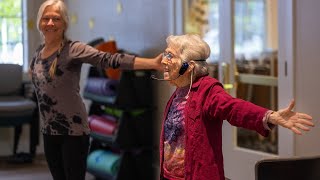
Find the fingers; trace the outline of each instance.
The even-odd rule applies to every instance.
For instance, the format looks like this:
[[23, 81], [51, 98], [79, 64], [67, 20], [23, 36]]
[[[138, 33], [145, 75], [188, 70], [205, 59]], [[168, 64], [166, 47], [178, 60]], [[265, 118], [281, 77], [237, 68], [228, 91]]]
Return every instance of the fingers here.
[[297, 124], [298, 123], [309, 126], [313, 127], [315, 126], [313, 122], [312, 121], [312, 117], [310, 115], [302, 113], [298, 113], [297, 116], [298, 116], [298, 120]]
[[164, 69], [162, 63], [163, 56], [161, 52], [157, 57], [159, 65], [160, 66], [159, 71], [163, 71]]
[[300, 122], [298, 123], [293, 123], [291, 128], [290, 128], [295, 134], [302, 135], [302, 134], [301, 130], [306, 131], [310, 131], [310, 127], [313, 127], [314, 125], [311, 121], [305, 120], [300, 120]]
[[291, 101], [288, 107], [287, 108], [288, 111], [292, 111], [293, 107], [294, 109], [295, 104], [295, 100], [291, 100]]
[[299, 120], [300, 124], [301, 124], [313, 127], [315, 126], [313, 122], [309, 120], [301, 119], [300, 118], [300, 122]]
[[296, 127], [292, 127], [291, 129], [294, 133], [298, 135], [302, 135], [301, 131], [297, 128]]
[[312, 119], [312, 117], [310, 115], [302, 113], [298, 113], [298, 117], [301, 119], [313, 120]]
[[304, 124], [297, 123], [293, 126], [296, 128], [300, 129], [304, 131], [309, 131], [310, 129], [310, 128], [303, 125]]

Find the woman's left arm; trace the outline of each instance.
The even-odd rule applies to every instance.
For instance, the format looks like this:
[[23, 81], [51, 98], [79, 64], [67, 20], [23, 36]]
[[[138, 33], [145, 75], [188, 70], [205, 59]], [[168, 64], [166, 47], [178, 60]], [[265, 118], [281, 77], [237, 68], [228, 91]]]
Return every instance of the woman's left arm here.
[[162, 56], [161, 54], [156, 57], [154, 58], [149, 58], [135, 57], [134, 63], [134, 67], [132, 68], [137, 69], [152, 69], [160, 71], [162, 71], [162, 69], [163, 69], [161, 64]]
[[309, 131], [310, 127], [314, 127], [314, 123], [312, 122], [312, 118], [310, 115], [303, 113], [296, 112], [292, 111], [293, 108], [295, 104], [294, 100], [292, 100], [288, 107], [271, 113], [267, 121], [275, 125], [279, 125], [281, 126], [289, 129], [295, 133], [301, 136], [302, 132], [301, 130], [305, 131]]
[[78, 60], [83, 63], [88, 63], [94, 66], [101, 68], [106, 68], [110, 67], [115, 69], [116, 68], [131, 70], [132, 69], [147, 69], [162, 70], [161, 61], [163, 56], [159, 55], [154, 58], [149, 58], [135, 57], [134, 55], [126, 54], [121, 54], [117, 53], [113, 54], [107, 52], [103, 52], [83, 43], [76, 41], [70, 43], [70, 55], [73, 59]]

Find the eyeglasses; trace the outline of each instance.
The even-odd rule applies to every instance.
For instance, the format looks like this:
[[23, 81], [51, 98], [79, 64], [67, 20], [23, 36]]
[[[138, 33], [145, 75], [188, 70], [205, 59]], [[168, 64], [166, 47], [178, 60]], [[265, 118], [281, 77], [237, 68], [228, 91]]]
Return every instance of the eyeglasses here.
[[164, 51], [163, 54], [163, 59], [164, 57], [170, 61], [171, 61], [171, 60], [174, 56], [172, 53]]

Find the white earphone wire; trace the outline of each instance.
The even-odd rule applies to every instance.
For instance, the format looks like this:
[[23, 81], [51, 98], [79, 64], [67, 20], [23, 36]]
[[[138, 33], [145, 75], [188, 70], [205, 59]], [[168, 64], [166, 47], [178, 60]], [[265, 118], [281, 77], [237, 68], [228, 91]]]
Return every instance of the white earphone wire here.
[[189, 96], [189, 92], [190, 93], [193, 81], [193, 74], [194, 70], [192, 70], [191, 75], [190, 85], [189, 88], [188, 92], [186, 96], [186, 100]]

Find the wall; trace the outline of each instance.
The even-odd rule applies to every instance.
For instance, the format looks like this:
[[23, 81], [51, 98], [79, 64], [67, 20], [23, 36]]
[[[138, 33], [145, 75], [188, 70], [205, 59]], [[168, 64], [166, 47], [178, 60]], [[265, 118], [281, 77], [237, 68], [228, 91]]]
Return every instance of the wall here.
[[306, 155], [320, 155], [320, 143], [319, 139], [320, 135], [320, 123], [319, 125], [320, 115], [319, 111], [320, 103], [320, 99], [319, 95], [320, 89], [320, 83], [317, 81], [317, 77], [320, 77], [320, 73], [319, 69], [320, 65], [319, 57], [320, 37], [319, 35], [320, 31], [320, 23], [315, 18], [320, 16], [320, 12], [318, 7], [320, 7], [320, 1], [316, 0], [312, 0], [302, 1], [296, 0], [296, 5], [295, 6], [296, 12], [295, 33], [294, 35], [296, 39], [296, 50], [295, 55], [296, 59], [295, 74], [296, 79], [295, 84], [296, 109], [312, 115], [316, 123], [316, 127], [312, 129], [312, 131], [307, 133], [301, 137], [296, 135], [295, 142], [295, 153], [297, 156]]
[[[113, 1], [97, 0], [93, 1], [79, 0], [67, 0], [71, 19], [76, 19], [76, 21], [72, 21], [68, 34], [71, 39], [87, 42], [99, 37], [103, 37], [107, 40], [111, 38], [116, 40], [118, 47], [143, 56], [150, 56], [152, 57], [163, 51], [165, 44], [165, 38], [169, 33], [169, 18], [167, 13], [169, 1], [159, 1], [141, 0], [137, 1], [125, 0]], [[117, 7], [121, 1], [122, 12], [117, 12]], [[89, 23], [94, 22], [94, 26], [90, 28]]]
[[278, 10], [277, 1], [279, 0], [268, 0], [267, 2], [266, 0], [267, 13], [268, 17], [267, 18], [267, 32], [268, 36], [267, 41], [267, 47], [271, 49], [278, 49]]

